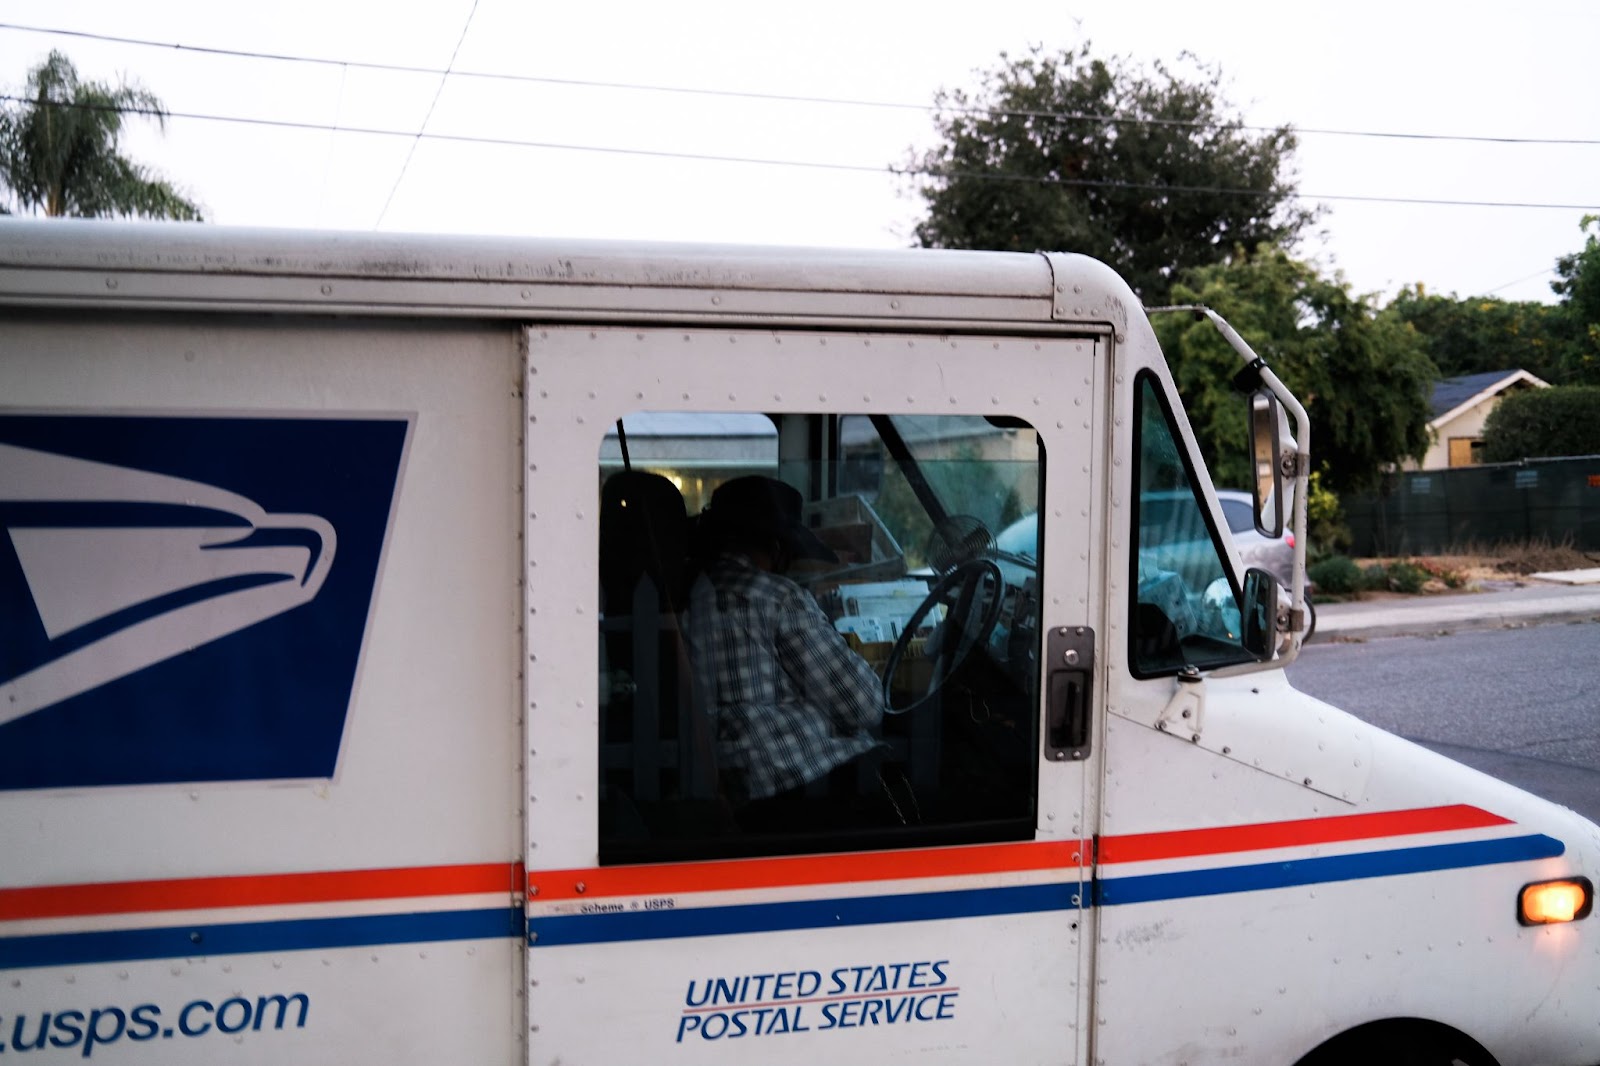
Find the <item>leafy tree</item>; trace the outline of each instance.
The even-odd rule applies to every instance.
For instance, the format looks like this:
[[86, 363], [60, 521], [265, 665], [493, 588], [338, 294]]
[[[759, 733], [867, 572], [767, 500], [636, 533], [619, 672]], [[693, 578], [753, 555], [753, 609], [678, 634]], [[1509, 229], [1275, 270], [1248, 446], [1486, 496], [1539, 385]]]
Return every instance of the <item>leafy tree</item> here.
[[1565, 372], [1563, 363], [1568, 347], [1565, 325], [1558, 307], [1531, 301], [1513, 302], [1484, 297], [1466, 298], [1429, 294], [1420, 286], [1403, 288], [1385, 310], [1416, 331], [1428, 355], [1444, 377], [1522, 368], [1548, 381], [1561, 381]]
[[1563, 366], [1563, 382], [1600, 384], [1600, 236], [1600, 216], [1585, 215], [1579, 227], [1586, 235], [1584, 248], [1557, 261], [1557, 277], [1551, 287], [1562, 299], [1559, 309], [1570, 344]]
[[126, 116], [132, 114], [152, 120], [164, 129], [167, 114], [159, 99], [142, 88], [80, 80], [73, 64], [61, 53], [55, 51], [28, 75], [24, 103], [0, 109], [0, 182], [13, 200], [6, 208], [49, 216], [131, 216], [201, 220], [201, 210], [169, 183], [120, 153], [118, 143]]
[[1315, 213], [1295, 206], [1290, 158], [1297, 142], [1289, 126], [1258, 134], [1249, 131], [1222, 96], [1220, 72], [1200, 64], [1198, 80], [1185, 80], [1158, 63], [1148, 72], [1123, 59], [1094, 59], [1086, 46], [1054, 57], [1037, 50], [1018, 60], [1002, 54], [1000, 65], [982, 74], [976, 91], [940, 90], [935, 121], [942, 143], [912, 161], [928, 211], [914, 235], [922, 246], [1031, 251], [1041, 249], [1077, 251], [1094, 256], [1113, 266], [1147, 302], [1163, 298], [1181, 270], [1219, 262], [1236, 246], [1291, 245]]
[[[1428, 446], [1428, 394], [1436, 373], [1416, 333], [1394, 317], [1380, 314], [1367, 297], [1352, 294], [1343, 279], [1322, 277], [1312, 265], [1292, 259], [1283, 250], [1262, 247], [1257, 254], [1190, 271], [1172, 293], [1175, 302], [1204, 304], [1223, 315], [1305, 404], [1311, 421], [1311, 450], [1322, 484], [1337, 494], [1373, 486], [1386, 465], [1423, 454]], [[1156, 317], [1155, 326], [1174, 373], [1187, 412], [1208, 464], [1221, 484], [1247, 485], [1250, 473], [1246, 400], [1231, 388], [1231, 378], [1240, 365], [1237, 355], [1210, 324], [1177, 314]]]
[[1532, 302], [1513, 302], [1484, 297], [1463, 298], [1428, 294], [1420, 285], [1403, 289], [1386, 310], [1411, 326], [1421, 336], [1430, 357], [1445, 376], [1521, 368], [1555, 384], [1600, 384], [1600, 240], [1589, 228], [1600, 230], [1600, 216], [1588, 215], [1580, 223], [1587, 237], [1583, 248], [1558, 260], [1552, 288], [1563, 301], [1555, 305]]
[[1485, 461], [1506, 462], [1525, 458], [1600, 455], [1600, 386], [1565, 386], [1546, 389], [1522, 389], [1505, 394], [1486, 419], [1484, 430]]

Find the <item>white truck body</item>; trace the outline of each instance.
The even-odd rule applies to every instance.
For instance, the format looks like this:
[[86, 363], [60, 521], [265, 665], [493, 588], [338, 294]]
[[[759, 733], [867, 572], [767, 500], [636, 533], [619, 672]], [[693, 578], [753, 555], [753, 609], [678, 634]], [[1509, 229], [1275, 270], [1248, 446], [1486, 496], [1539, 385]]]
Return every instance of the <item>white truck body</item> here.
[[[243, 231], [195, 226], [0, 223], [0, 821], [0, 1061], [395, 1063], [1296, 1063], [1344, 1035], [1369, 1061], [1407, 1041], [1473, 1064], [1600, 1063], [1600, 936], [1594, 919], [1520, 925], [1518, 891], [1536, 881], [1598, 877], [1600, 829], [1574, 814], [1404, 742], [1292, 689], [1280, 669], [1207, 648], [1196, 700], [1165, 661], [1192, 643], [1182, 611], [1146, 588], [1184, 586], [1180, 564], [1152, 575], [1155, 468], [1216, 552], [1211, 589], [1235, 603], [1243, 574], [1152, 329], [1128, 287], [1098, 262], [1074, 255], [828, 251]], [[902, 829], [820, 842], [750, 837], [715, 781], [695, 794], [690, 710], [649, 718], [642, 661], [618, 667], [617, 601], [602, 601], [601, 475], [617, 466], [617, 422], [644, 414], [708, 427], [694, 446], [708, 469], [720, 417], [765, 415], [773, 435], [722, 466], [780, 473], [820, 505], [849, 494], [888, 516], [894, 427], [953, 486], [1004, 473], [996, 515], [1041, 517], [1037, 557], [1005, 559], [1007, 619], [985, 642], [1006, 680], [951, 679], [947, 694], [994, 751], [961, 763], [954, 725], [914, 711], [897, 746], [928, 810]], [[1061, 736], [1055, 711], [1082, 688], [1087, 733]], [[902, 544], [889, 581], [920, 580]], [[1058, 677], [1059, 657], [1075, 650], [1080, 673]]]

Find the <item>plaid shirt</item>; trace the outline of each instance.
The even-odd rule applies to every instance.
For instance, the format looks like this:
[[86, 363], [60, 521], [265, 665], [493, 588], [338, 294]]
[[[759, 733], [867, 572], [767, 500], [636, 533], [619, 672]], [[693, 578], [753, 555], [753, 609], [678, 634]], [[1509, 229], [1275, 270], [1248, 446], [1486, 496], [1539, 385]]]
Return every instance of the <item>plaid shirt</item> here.
[[718, 762], [750, 800], [764, 798], [824, 777], [834, 768], [880, 745], [874, 735], [882, 716], [881, 682], [867, 662], [850, 650], [811, 595], [790, 579], [757, 569], [742, 555], [724, 554], [716, 560], [691, 592], [689, 635], [703, 675], [713, 682]]

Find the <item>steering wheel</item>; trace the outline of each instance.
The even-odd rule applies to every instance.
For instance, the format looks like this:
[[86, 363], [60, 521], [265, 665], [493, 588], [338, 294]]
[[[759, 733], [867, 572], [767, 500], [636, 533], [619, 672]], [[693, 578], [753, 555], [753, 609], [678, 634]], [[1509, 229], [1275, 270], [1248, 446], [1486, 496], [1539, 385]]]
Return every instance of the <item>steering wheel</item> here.
[[[905, 624], [888, 657], [883, 677], [883, 707], [887, 715], [905, 714], [928, 704], [974, 649], [986, 643], [998, 622], [1004, 606], [1004, 578], [998, 565], [992, 559], [976, 558], [959, 563], [936, 582]], [[947, 600], [951, 605], [937, 635], [937, 647], [925, 649], [932, 653], [933, 667], [926, 691], [906, 707], [894, 707], [892, 700], [893, 680], [898, 666], [909, 650], [911, 641], [934, 606]], [[992, 585], [993, 595], [984, 596], [985, 583]]]

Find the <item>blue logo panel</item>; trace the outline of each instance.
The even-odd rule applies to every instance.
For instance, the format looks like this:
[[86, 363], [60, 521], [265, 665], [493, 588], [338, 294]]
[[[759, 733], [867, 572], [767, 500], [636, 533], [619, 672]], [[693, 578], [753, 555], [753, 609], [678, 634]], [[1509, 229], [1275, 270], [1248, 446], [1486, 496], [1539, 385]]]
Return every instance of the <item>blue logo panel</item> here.
[[276, 418], [0, 415], [0, 766], [0, 790], [137, 784], [328, 777], [334, 772], [410, 423], [406, 418]]

